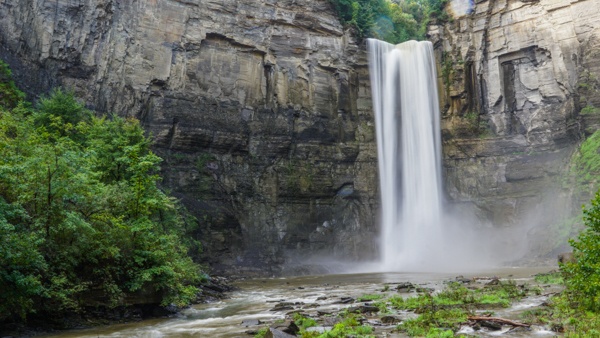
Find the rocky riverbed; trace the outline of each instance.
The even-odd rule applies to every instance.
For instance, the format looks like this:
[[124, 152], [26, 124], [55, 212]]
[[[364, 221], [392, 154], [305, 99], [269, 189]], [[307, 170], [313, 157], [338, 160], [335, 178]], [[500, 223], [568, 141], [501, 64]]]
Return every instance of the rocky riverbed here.
[[[474, 273], [452, 274], [420, 273], [376, 273], [242, 280], [235, 282], [237, 290], [230, 293], [229, 298], [191, 307], [172, 318], [159, 319], [46, 335], [46, 337], [190, 337], [250, 337], [267, 331], [274, 337], [298, 336], [298, 332], [324, 331], [333, 329], [349, 315], [355, 319], [357, 325], [370, 328], [370, 335], [377, 337], [407, 337], [406, 330], [397, 328], [399, 324], [406, 323], [427, 311], [427, 307], [409, 304], [413, 298], [435, 297], [451, 287], [473, 293], [468, 304], [437, 304], [436, 308], [468, 308], [469, 318], [458, 326], [455, 331], [467, 335], [521, 337], [555, 335], [551, 327], [529, 325], [523, 313], [543, 306], [551, 294], [560, 290], [559, 286], [534, 280], [534, 275], [550, 271], [551, 267], [541, 268], [508, 268]], [[481, 290], [494, 287], [496, 285], [508, 285], [520, 295], [506, 303], [502, 300], [486, 300]], [[293, 324], [293, 320], [313, 323], [307, 328]], [[489, 321], [476, 317], [492, 316]]]

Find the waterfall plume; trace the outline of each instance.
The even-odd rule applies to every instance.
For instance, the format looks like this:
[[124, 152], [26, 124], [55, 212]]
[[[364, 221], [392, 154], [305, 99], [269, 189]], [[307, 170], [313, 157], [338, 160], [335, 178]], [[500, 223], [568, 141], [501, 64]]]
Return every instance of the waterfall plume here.
[[440, 114], [438, 99], [437, 78], [432, 43], [409, 41], [396, 46], [374, 39], [368, 39], [369, 65], [376, 125], [381, 201], [381, 271], [410, 271], [440, 270], [453, 265], [460, 254], [460, 244], [451, 239], [456, 237], [445, 223], [451, 223], [444, 213], [442, 180]]

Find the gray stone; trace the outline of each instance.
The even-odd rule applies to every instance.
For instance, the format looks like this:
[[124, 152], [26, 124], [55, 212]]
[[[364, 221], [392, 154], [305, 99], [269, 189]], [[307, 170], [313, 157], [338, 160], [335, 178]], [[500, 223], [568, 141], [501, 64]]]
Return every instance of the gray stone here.
[[242, 321], [241, 325], [245, 327], [254, 326], [262, 324], [262, 323], [260, 320], [256, 319], [247, 319]]
[[285, 338], [289, 336], [295, 336], [300, 330], [296, 324], [292, 321], [288, 321], [279, 324], [275, 324], [270, 327], [269, 330], [272, 334], [274, 338]]
[[289, 334], [277, 329], [273, 328], [269, 328], [269, 331], [265, 334], [265, 338], [289, 338], [296, 337], [296, 335]]
[[323, 333], [327, 331], [329, 331], [333, 329], [333, 327], [329, 326], [316, 326], [312, 327], [306, 328], [305, 332], [312, 332]]
[[417, 287], [413, 284], [409, 282], [401, 282], [403, 283], [399, 283], [396, 287], [397, 292], [404, 293], [406, 293], [416, 289]]
[[353, 307], [348, 308], [348, 311], [354, 313], [370, 313], [379, 312], [379, 308], [377, 306], [367, 305], [363, 305], [359, 306]]
[[382, 324], [391, 325], [393, 325], [399, 322], [400, 320], [397, 318], [393, 316], [385, 316], [380, 319]]

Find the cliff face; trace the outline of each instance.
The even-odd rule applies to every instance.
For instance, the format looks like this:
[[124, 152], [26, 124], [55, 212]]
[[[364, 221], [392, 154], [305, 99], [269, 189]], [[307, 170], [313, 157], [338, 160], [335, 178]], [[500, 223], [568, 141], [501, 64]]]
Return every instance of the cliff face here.
[[347, 259], [363, 258], [374, 253], [377, 178], [372, 116], [365, 55], [338, 22], [328, 0], [171, 0], [163, 1], [63, 0], [49, 2], [41, 0], [0, 0], [0, 56], [14, 68], [18, 82], [29, 94], [38, 95], [57, 85], [72, 89], [96, 111], [140, 118], [155, 140], [154, 150], [166, 160], [163, 164], [164, 186], [183, 201], [200, 222], [199, 238], [205, 243], [205, 252], [214, 268], [233, 268], [279, 272], [282, 262], [310, 264], [309, 253]]
[[446, 178], [449, 194], [454, 201], [475, 207], [481, 217], [496, 225], [525, 223], [529, 226], [550, 224], [569, 211], [570, 206], [568, 189], [564, 189], [562, 175], [571, 155], [582, 136], [597, 129], [596, 107], [600, 107], [599, 83], [600, 73], [600, 3], [596, 1], [551, 0], [525, 1], [490, 0], [477, 2], [471, 12], [456, 15], [453, 21], [441, 27], [432, 27], [431, 34], [439, 50], [440, 74], [445, 111], [443, 125]]
[[[40, 95], [58, 84], [71, 89], [96, 111], [140, 118], [155, 140], [154, 150], [163, 157], [164, 186], [187, 206], [200, 223], [199, 237], [205, 244], [205, 253], [215, 270], [280, 272], [283, 266], [314, 263], [310, 255], [349, 259], [368, 258], [376, 253], [377, 174], [376, 149], [365, 52], [339, 24], [328, 0], [165, 0], [131, 1], [109, 0], [0, 0], [0, 56], [14, 68], [18, 83], [31, 95]], [[560, 183], [561, 173], [584, 132], [596, 130], [595, 107], [600, 107], [600, 56], [600, 4], [596, 1], [550, 0], [528, 1], [489, 0], [476, 2], [473, 12], [456, 16], [448, 24], [431, 28], [431, 38], [437, 46], [442, 99], [445, 179], [450, 200], [470, 210], [490, 225], [546, 224], [563, 213], [562, 205], [569, 196]]]

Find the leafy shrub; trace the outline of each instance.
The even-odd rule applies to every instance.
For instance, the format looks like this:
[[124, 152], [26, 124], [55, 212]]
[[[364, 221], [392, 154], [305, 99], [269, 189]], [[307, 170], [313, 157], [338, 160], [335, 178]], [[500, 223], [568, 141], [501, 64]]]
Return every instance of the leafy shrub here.
[[398, 327], [410, 336], [445, 337], [447, 336], [447, 330], [443, 330], [438, 328], [449, 328], [458, 329], [461, 323], [467, 322], [468, 314], [464, 309], [455, 308], [453, 309], [440, 309], [436, 311], [426, 311], [418, 317], [414, 319], [410, 319], [406, 320]]
[[198, 290], [196, 286], [202, 279], [201, 268], [186, 255], [191, 243], [185, 239], [189, 228], [176, 201], [158, 189], [160, 158], [150, 151], [150, 142], [137, 120], [96, 118], [68, 92], [56, 90], [49, 96], [41, 99], [36, 110], [21, 104], [10, 110], [0, 110], [0, 239], [0, 321], [10, 318], [24, 318], [31, 312], [56, 314], [81, 310], [89, 302], [108, 307], [126, 304], [127, 297], [138, 294], [152, 295], [164, 304], [186, 305], [195, 299]]
[[576, 258], [576, 262], [569, 262], [561, 266], [561, 270], [565, 273], [565, 282], [568, 290], [575, 301], [585, 309], [596, 312], [600, 311], [600, 190], [591, 202], [590, 206], [584, 209], [584, 223], [587, 228], [578, 236], [577, 240], [571, 240], [570, 243], [574, 250], [574, 254]]
[[600, 112], [600, 109], [597, 108], [592, 105], [590, 105], [588, 104], [587, 106], [581, 109], [580, 114], [586, 115], [587, 114], [595, 114], [599, 112]]
[[12, 78], [12, 72], [6, 63], [0, 60], [0, 108], [3, 107], [6, 109], [10, 109], [15, 107], [21, 102], [25, 99], [25, 94], [17, 88]]
[[312, 327], [317, 325], [317, 323], [314, 319], [302, 316], [301, 314], [297, 313], [296, 312], [293, 316], [294, 322], [301, 330], [305, 330], [307, 328]]
[[572, 163], [571, 174], [575, 177], [576, 183], [580, 186], [586, 186], [590, 184], [594, 185], [597, 184], [597, 179], [600, 172], [600, 155], [598, 151], [600, 148], [600, 131], [597, 131], [585, 140], [581, 145], [578, 153], [575, 154]]

